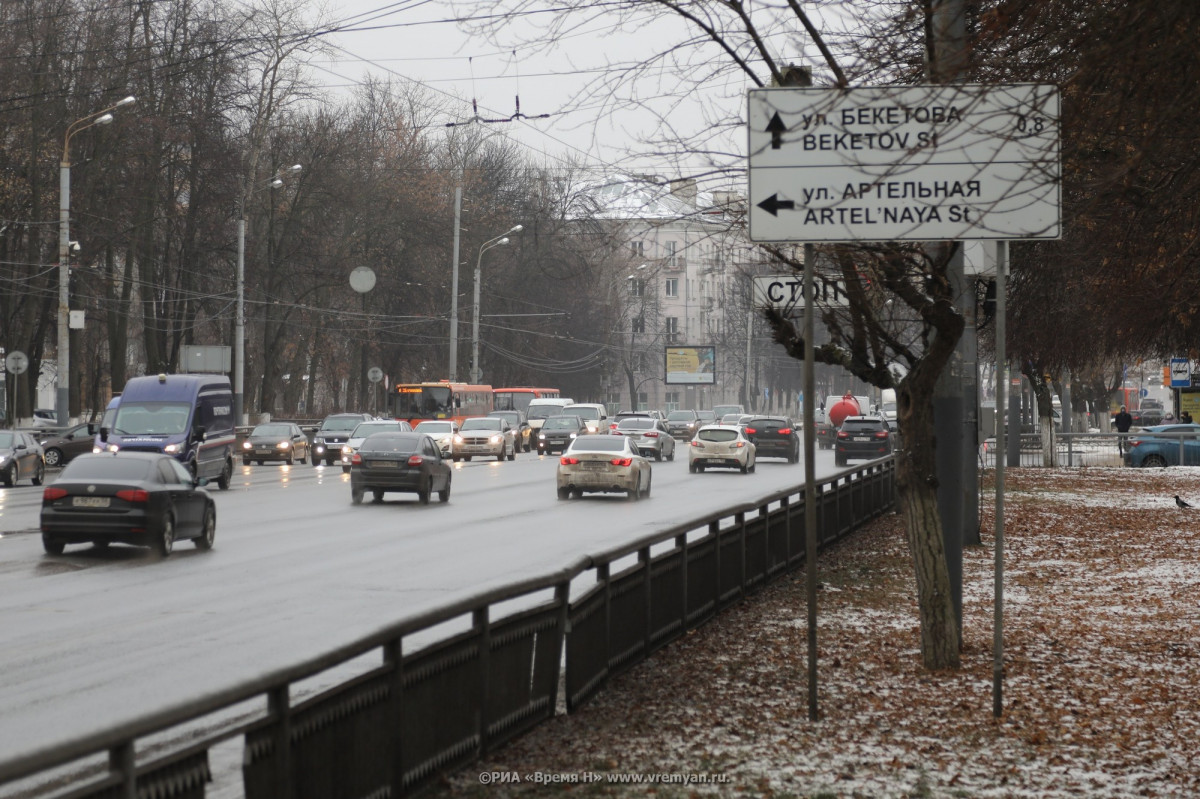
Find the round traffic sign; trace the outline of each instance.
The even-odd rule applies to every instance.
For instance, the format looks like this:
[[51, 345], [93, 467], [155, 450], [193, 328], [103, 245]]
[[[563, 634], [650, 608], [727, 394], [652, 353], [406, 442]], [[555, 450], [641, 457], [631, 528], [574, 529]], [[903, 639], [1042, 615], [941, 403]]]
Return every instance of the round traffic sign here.
[[383, 372], [381, 368], [377, 367], [371, 367], [368, 371], [367, 375], [370, 382], [377, 383], [381, 381], [383, 377]]
[[24, 374], [27, 371], [29, 363], [28, 358], [22, 351], [14, 351], [8, 354], [5, 360], [5, 365], [8, 371], [16, 375]]
[[361, 266], [352, 270], [349, 277], [349, 281], [353, 290], [359, 293], [366, 293], [372, 290], [376, 282], [376, 276], [372, 268]]

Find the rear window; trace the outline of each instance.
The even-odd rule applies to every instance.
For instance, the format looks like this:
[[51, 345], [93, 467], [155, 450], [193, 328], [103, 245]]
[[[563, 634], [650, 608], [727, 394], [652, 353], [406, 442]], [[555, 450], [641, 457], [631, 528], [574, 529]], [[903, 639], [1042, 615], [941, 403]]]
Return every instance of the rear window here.
[[747, 426], [760, 430], [777, 430], [787, 425], [783, 420], [766, 418], [756, 418], [748, 421]]
[[570, 413], [586, 420], [598, 420], [600, 417], [600, 413], [598, 409], [594, 408], [573, 406], [569, 408]]
[[118, 456], [96, 458], [77, 458], [69, 462], [60, 475], [60, 480], [75, 479], [114, 480], [135, 481], [145, 479], [153, 465], [153, 461], [138, 459], [122, 458]]
[[624, 452], [626, 447], [626, 439], [619, 436], [609, 436], [579, 436], [571, 446], [571, 450], [576, 451]]
[[884, 429], [883, 423], [878, 421], [864, 420], [852, 420], [848, 419], [842, 424], [842, 429], [848, 431], [880, 431]]
[[699, 440], [717, 443], [731, 442], [737, 439], [739, 434], [738, 430], [712, 429], [707, 430], [701, 430], [698, 436]]
[[668, 414], [667, 419], [669, 421], [690, 421], [697, 418], [694, 411], [673, 411]]
[[362, 452], [383, 452], [410, 453], [416, 451], [420, 437], [415, 435], [402, 435], [386, 433], [377, 433], [365, 439]]
[[618, 425], [618, 429], [624, 430], [631, 429], [651, 429], [655, 427], [654, 420], [647, 418], [629, 418], [621, 421]]
[[543, 430], [567, 429], [578, 430], [582, 423], [579, 418], [573, 415], [567, 416], [561, 415], [548, 418], [542, 426]]

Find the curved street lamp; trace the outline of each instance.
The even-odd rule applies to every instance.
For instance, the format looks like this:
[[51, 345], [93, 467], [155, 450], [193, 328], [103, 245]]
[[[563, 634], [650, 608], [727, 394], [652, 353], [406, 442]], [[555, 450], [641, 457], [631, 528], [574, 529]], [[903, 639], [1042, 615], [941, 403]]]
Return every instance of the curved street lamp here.
[[56, 402], [57, 425], [65, 427], [69, 424], [70, 408], [70, 362], [69, 255], [71, 247], [69, 231], [70, 185], [70, 141], [75, 134], [92, 126], [110, 124], [114, 118], [110, 111], [136, 102], [136, 98], [131, 95], [108, 107], [76, 120], [69, 125], [65, 133], [60, 169], [59, 264], [59, 301], [57, 318], [58, 338], [58, 384]]
[[517, 224], [504, 234], [485, 241], [480, 247], [474, 274], [472, 337], [472, 357], [470, 375], [470, 382], [478, 384], [482, 376], [478, 361], [479, 353], [480, 294], [481, 270], [481, 260], [484, 252], [497, 246], [507, 245], [509, 241], [507, 235], [523, 231], [523, 225]]
[[246, 228], [245, 206], [248, 199], [260, 191], [268, 188], [275, 189], [284, 185], [284, 175], [302, 170], [302, 164], [295, 164], [290, 167], [280, 169], [273, 178], [243, 192], [239, 202], [237, 252], [235, 350], [236, 362], [233, 391], [234, 395], [234, 414], [235, 424], [243, 426], [248, 425], [248, 419], [244, 413], [245, 318], [244, 303], [244, 274], [245, 226]]

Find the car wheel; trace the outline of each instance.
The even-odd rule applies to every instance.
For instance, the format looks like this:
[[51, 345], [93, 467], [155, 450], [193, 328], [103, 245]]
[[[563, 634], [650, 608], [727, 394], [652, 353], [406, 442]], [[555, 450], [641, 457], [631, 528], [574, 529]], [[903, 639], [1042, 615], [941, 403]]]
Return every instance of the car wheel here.
[[571, 493], [569, 489], [565, 488], [557, 488], [557, 498], [560, 500], [566, 500], [570, 499]]
[[508, 455], [508, 460], [511, 461], [515, 460], [516, 456], [516, 447], [515, 443], [512, 449]]
[[306, 448], [304, 457], [299, 458], [299, 461], [302, 465], [306, 464], [309, 458], [309, 453]]
[[285, 461], [288, 466], [292, 466], [293, 464], [293, 456], [290, 452]]
[[668, 462], [673, 462], [675, 458], [675, 450], [673, 447], [667, 457]]
[[658, 463], [662, 461], [663, 457], [661, 449], [657, 449], [654, 454], [655, 459]]
[[472, 460], [472, 456], [464, 456], [463, 455], [462, 460], [466, 462], [470, 462]]
[[748, 466], [747, 465], [743, 465], [739, 468], [742, 474], [747, 474], [749, 470]]
[[233, 463], [232, 459], [226, 459], [225, 463], [222, 470], [217, 479], [217, 484], [220, 490], [227, 490], [230, 488], [233, 470]]
[[689, 472], [695, 474], [693, 473], [697, 473], [697, 468], [695, 464], [689, 464]]
[[627, 501], [631, 502], [635, 502], [639, 500], [641, 495], [639, 486], [635, 486], [635, 487], [627, 491]]
[[163, 522], [162, 528], [154, 546], [159, 556], [164, 558], [169, 556], [172, 552], [175, 538], [175, 523], [172, 515], [168, 513]]
[[428, 505], [432, 491], [431, 482], [431, 478], [426, 478], [421, 484], [418, 490], [418, 500], [421, 505]]
[[373, 502], [379, 503], [383, 501], [385, 491], [379, 490], [373, 490]]
[[197, 549], [207, 551], [212, 549], [215, 541], [215, 522], [216, 512], [214, 508], [206, 510], [202, 525], [201, 534], [192, 541]]
[[1153, 454], [1149, 455], [1143, 460], [1142, 465], [1148, 467], [1166, 467], [1167, 464], [1165, 460], [1161, 455]]
[[651, 493], [652, 476], [647, 480], [647, 484], [643, 494], [643, 498], [649, 498]]
[[62, 555], [65, 549], [65, 544], [61, 541], [53, 539], [46, 535], [42, 535], [42, 539], [44, 551], [50, 555]]
[[843, 456], [835, 454], [835, 466], [845, 466], [847, 463], [846, 458]]
[[0, 481], [7, 487], [12, 487], [13, 483], [13, 469], [16, 468], [11, 466], [6, 470], [0, 470]]
[[756, 469], [756, 461], [755, 461], [748, 466], [748, 472], [750, 473], [754, 473]]
[[44, 477], [44, 465], [40, 462], [38, 462], [35, 468], [34, 474], [32, 478], [32, 483], [34, 486], [38, 486], [42, 485]]
[[62, 452], [57, 448], [50, 448], [44, 452], [44, 461], [46, 465], [53, 468], [61, 465], [62, 459]]
[[438, 492], [438, 498], [441, 503], [445, 503], [449, 501], [451, 490], [451, 481], [448, 476], [445, 488]]
[[353, 504], [357, 505], [362, 503], [365, 493], [363, 489], [357, 488], [352, 488], [352, 492], [351, 496]]

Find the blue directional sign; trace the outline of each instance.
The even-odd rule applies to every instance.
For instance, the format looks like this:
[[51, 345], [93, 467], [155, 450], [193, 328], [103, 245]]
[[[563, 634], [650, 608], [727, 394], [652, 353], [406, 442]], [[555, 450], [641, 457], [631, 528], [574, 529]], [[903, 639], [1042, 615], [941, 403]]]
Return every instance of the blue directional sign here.
[[1188, 358], [1176, 357], [1172, 357], [1170, 363], [1171, 387], [1191, 387], [1191, 381], [1190, 362]]

